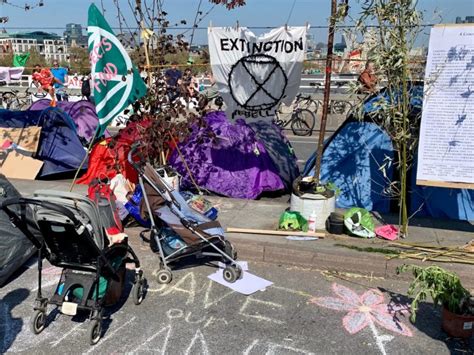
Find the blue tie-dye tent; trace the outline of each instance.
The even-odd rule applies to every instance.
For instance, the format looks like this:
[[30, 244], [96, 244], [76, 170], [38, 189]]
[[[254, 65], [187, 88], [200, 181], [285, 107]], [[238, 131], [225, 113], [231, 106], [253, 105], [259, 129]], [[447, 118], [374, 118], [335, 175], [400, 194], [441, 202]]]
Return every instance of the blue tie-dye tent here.
[[[380, 212], [390, 212], [392, 208], [397, 208], [391, 197], [391, 184], [396, 178], [396, 170], [394, 166], [395, 153], [390, 136], [385, 131], [375, 120], [369, 118], [364, 121], [359, 121], [350, 116], [325, 143], [320, 176], [322, 182], [333, 182], [341, 192], [336, 201], [336, 207], [342, 208], [359, 207]], [[474, 220], [474, 190], [431, 187], [420, 186], [416, 185], [416, 156], [415, 162], [410, 172], [410, 182], [408, 199], [410, 212], [420, 216], [466, 220]], [[375, 113], [379, 110], [377, 102], [388, 99], [387, 93], [383, 91], [381, 93], [367, 98], [363, 106], [363, 110], [365, 114]], [[414, 118], [421, 109], [422, 103], [423, 87], [419, 85], [412, 87], [411, 113]], [[303, 175], [314, 175], [315, 152], [306, 164]]]

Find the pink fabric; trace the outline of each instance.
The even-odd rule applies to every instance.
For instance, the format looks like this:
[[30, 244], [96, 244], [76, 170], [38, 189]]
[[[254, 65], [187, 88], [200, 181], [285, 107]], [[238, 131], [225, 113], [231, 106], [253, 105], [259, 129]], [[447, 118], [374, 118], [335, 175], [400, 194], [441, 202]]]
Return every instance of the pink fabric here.
[[396, 240], [398, 237], [398, 230], [395, 226], [391, 225], [383, 225], [385, 226], [380, 226], [375, 228], [375, 232], [378, 237], [389, 240]]

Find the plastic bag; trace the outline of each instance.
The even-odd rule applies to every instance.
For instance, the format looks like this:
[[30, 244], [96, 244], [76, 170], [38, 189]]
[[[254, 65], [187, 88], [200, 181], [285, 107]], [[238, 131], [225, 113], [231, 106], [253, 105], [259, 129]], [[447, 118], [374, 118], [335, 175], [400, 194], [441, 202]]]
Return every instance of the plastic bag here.
[[141, 217], [140, 212], [140, 204], [143, 197], [143, 192], [139, 184], [137, 184], [135, 188], [135, 190], [129, 201], [124, 205], [127, 210], [131, 216], [133, 216], [138, 223], [143, 226], [147, 228], [151, 227], [151, 223], [149, 220], [145, 220]]
[[304, 232], [308, 232], [308, 223], [306, 219], [298, 212], [294, 211], [285, 211], [281, 216], [279, 222], [279, 229], [288, 230], [300, 230]]
[[344, 215], [344, 224], [348, 231], [352, 234], [360, 237], [367, 238], [373, 238], [376, 236], [374, 223], [371, 215], [366, 209], [360, 208], [355, 207], [348, 210]]

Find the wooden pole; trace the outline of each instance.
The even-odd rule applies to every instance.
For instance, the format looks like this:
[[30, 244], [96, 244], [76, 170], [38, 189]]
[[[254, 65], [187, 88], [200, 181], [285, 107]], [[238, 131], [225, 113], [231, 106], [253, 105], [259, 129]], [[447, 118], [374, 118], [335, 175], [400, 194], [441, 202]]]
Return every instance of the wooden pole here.
[[228, 233], [252, 234], [263, 235], [291, 236], [301, 236], [316, 237], [322, 239], [325, 237], [326, 233], [322, 232], [309, 232], [293, 231], [271, 230], [254, 229], [236, 228], [229, 227], [226, 231]]
[[335, 32], [337, 4], [335, 0], [331, 0], [331, 13], [329, 29], [328, 40], [327, 58], [326, 59], [324, 95], [323, 102], [323, 106], [319, 136], [314, 176], [317, 184], [320, 184], [320, 177], [321, 163], [323, 151], [327, 120], [330, 96], [330, 90], [333, 55], [334, 34]]

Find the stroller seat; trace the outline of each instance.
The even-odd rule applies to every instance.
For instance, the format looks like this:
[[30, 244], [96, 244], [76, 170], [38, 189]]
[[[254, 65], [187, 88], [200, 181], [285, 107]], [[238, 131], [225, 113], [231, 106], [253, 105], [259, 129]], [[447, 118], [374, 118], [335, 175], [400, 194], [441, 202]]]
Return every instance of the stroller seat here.
[[[48, 303], [60, 308], [63, 314], [74, 315], [83, 310], [90, 313], [91, 323], [89, 328], [90, 344], [96, 344], [101, 336], [103, 310], [111, 284], [120, 282], [124, 275], [126, 262], [135, 263], [135, 277], [132, 292], [135, 304], [140, 304], [144, 296], [145, 282], [137, 256], [125, 240], [120, 243], [111, 244], [107, 239], [97, 206], [89, 198], [73, 193], [42, 190], [36, 191], [33, 198], [16, 198], [5, 200], [0, 206], [10, 218], [13, 224], [21, 230], [39, 250], [38, 263], [38, 287], [35, 310], [32, 322], [32, 330], [36, 335], [46, 327], [46, 314]], [[61, 276], [53, 296], [49, 298], [43, 297], [41, 288], [42, 264], [43, 256], [53, 265], [63, 269]], [[41, 240], [32, 234], [28, 227], [24, 214], [16, 211], [26, 210], [26, 206], [30, 206], [35, 220], [41, 233]], [[20, 205], [20, 209], [8, 208], [14, 205]]]
[[[177, 260], [191, 255], [216, 256], [220, 257], [227, 265], [224, 271], [224, 279], [230, 282], [234, 282], [242, 276], [242, 270], [236, 261], [237, 254], [231, 243], [225, 237], [224, 230], [218, 221], [212, 220], [191, 208], [181, 194], [166, 182], [149, 163], [138, 165], [132, 158], [137, 147], [133, 147], [129, 155], [129, 162], [134, 166], [138, 173], [140, 187], [144, 193], [143, 200], [151, 223], [150, 234], [150, 248], [160, 255], [160, 269], [157, 273], [158, 283], [169, 283], [172, 279], [172, 273], [168, 264]], [[158, 224], [158, 220], [179, 235], [185, 245], [169, 254], [165, 250], [164, 245], [166, 238], [160, 231]]]

